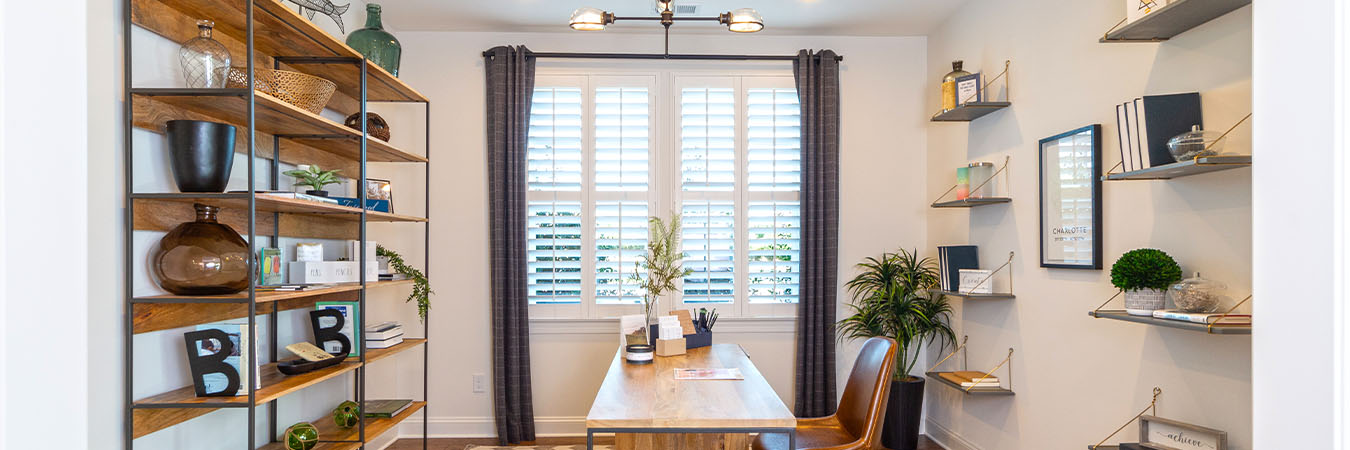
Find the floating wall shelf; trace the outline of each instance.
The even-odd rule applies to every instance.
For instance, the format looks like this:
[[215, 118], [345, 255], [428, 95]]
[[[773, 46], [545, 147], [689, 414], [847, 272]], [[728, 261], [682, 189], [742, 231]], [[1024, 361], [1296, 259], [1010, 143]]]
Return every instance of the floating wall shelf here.
[[993, 293], [989, 294], [973, 293], [963, 293], [952, 291], [942, 290], [937, 292], [944, 295], [974, 300], [994, 300], [1015, 299], [1015, 295], [1011, 293]]
[[1211, 326], [1204, 324], [1174, 320], [1156, 318], [1149, 316], [1139, 316], [1131, 315], [1122, 310], [1098, 310], [1096, 311], [1089, 311], [1088, 315], [1095, 318], [1109, 319], [1184, 330], [1206, 332], [1210, 334], [1231, 335], [1251, 335], [1251, 325], [1217, 325]]
[[1016, 394], [1009, 389], [999, 388], [978, 388], [970, 389], [963, 387], [956, 383], [941, 376], [942, 373], [950, 373], [948, 372], [927, 372], [926, 374], [929, 379], [939, 382], [939, 383], [956, 389], [967, 395], [973, 395], [1012, 396]]
[[1012, 376], [1011, 361], [1014, 351], [1010, 347], [1006, 358], [991, 370], [982, 373], [989, 377], [994, 377], [994, 373], [1004, 366], [1008, 367], [1007, 388], [1000, 387], [996, 388], [990, 387], [965, 387], [941, 375], [955, 372], [935, 370], [958, 352], [962, 353], [962, 366], [964, 371], [967, 364], [968, 355], [965, 351], [968, 341], [968, 336], [963, 336], [960, 344], [950, 353], [936, 363], [932, 365], [932, 371], [926, 372], [928, 377], [942, 384], [958, 390], [967, 395], [983, 395], [1006, 396], [1014, 395], [1012, 389]]
[[931, 122], [970, 122], [997, 111], [1011, 106], [1011, 102], [969, 102], [952, 109], [942, 112], [932, 117]]
[[1251, 0], [1174, 0], [1173, 2], [1123, 27], [1119, 24], [1104, 35], [1099, 42], [1104, 43], [1158, 42], [1165, 41], [1175, 36], [1251, 3]]
[[961, 200], [948, 201], [944, 202], [938, 202], [931, 204], [931, 208], [970, 208], [978, 206], [991, 205], [997, 204], [1010, 203], [1013, 199], [1005, 197], [984, 197], [982, 198], [969, 198]]
[[1163, 180], [1251, 166], [1251, 155], [1220, 155], [1199, 158], [1140, 170], [1118, 173], [1109, 173], [1101, 178], [1105, 181], [1142, 180]]

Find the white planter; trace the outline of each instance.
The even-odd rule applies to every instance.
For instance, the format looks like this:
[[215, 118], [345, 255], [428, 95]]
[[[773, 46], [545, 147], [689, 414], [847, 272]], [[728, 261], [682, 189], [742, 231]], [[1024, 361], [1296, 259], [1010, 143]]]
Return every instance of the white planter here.
[[1126, 312], [1131, 315], [1144, 316], [1152, 316], [1153, 311], [1165, 308], [1166, 295], [1165, 291], [1157, 289], [1142, 289], [1131, 291], [1124, 291]]

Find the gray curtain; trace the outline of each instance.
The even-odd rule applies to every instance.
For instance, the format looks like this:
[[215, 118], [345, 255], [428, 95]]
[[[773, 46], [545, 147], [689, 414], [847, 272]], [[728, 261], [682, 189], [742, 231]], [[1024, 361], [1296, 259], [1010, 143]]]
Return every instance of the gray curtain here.
[[526, 239], [526, 160], [528, 121], [535, 78], [535, 58], [526, 47], [499, 46], [489, 50], [485, 57], [486, 79], [487, 156], [489, 176], [490, 246], [494, 413], [498, 437], [502, 445], [535, 440], [530, 371], [527, 284]]
[[801, 268], [795, 383], [795, 414], [799, 417], [818, 417], [831, 415], [836, 411], [835, 352], [835, 323], [837, 279], [839, 129], [840, 115], [838, 65], [834, 51], [824, 50], [817, 53], [802, 49], [794, 63], [794, 72], [801, 108]]

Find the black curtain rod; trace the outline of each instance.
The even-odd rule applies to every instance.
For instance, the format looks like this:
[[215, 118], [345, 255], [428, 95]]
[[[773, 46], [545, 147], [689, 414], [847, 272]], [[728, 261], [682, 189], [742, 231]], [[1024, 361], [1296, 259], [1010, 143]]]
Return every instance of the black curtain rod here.
[[[631, 59], [654, 60], [725, 60], [748, 61], [792, 61], [797, 59], [798, 55], [739, 55], [717, 54], [665, 54], [643, 53], [581, 53], [537, 52], [532, 55], [537, 58], [580, 59]], [[491, 52], [485, 51], [481, 54], [485, 57], [492, 56]], [[842, 61], [844, 56], [835, 56], [836, 61]]]

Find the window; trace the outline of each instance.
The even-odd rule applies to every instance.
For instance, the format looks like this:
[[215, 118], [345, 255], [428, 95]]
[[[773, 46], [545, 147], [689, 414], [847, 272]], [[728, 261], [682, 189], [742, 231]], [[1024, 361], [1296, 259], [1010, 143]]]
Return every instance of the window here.
[[638, 278], [647, 276], [638, 263], [646, 248], [649, 216], [682, 215], [684, 266], [692, 271], [662, 303], [674, 307], [716, 306], [724, 316], [794, 316], [798, 293], [800, 207], [799, 105], [791, 76], [685, 76], [665, 74], [609, 76], [537, 76], [528, 140], [528, 232], [529, 296], [533, 318], [601, 318], [638, 313], [643, 293]]

